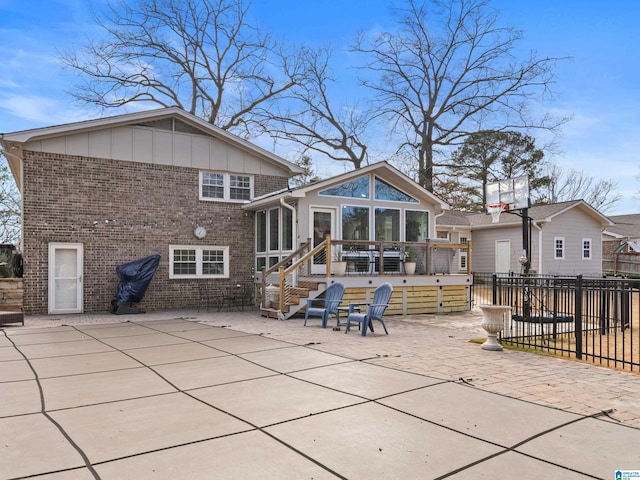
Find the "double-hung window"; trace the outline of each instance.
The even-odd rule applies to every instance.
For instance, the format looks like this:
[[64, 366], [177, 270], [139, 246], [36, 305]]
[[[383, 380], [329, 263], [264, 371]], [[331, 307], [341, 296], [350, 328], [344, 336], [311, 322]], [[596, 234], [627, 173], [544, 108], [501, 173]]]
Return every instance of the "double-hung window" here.
[[240, 202], [248, 201], [253, 198], [253, 176], [233, 174], [220, 172], [212, 172], [200, 171], [200, 200]]
[[170, 246], [169, 256], [170, 260], [170, 278], [229, 278], [229, 247], [225, 246]]
[[586, 238], [582, 239], [582, 259], [585, 260], [591, 260], [592, 258], [592, 242], [590, 238]]
[[554, 240], [554, 259], [564, 259], [565, 257], [564, 248], [565, 250], [565, 242], [563, 237], [555, 237]]

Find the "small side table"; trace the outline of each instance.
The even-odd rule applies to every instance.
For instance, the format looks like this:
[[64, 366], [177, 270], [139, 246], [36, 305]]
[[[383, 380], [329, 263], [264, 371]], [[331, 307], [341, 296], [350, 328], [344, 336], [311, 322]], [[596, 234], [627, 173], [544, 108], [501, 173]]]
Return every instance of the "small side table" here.
[[[338, 307], [337, 310], [338, 313], [337, 318], [337, 323], [336, 327], [333, 328], [334, 331], [340, 331], [340, 327], [346, 325], [346, 323], [344, 323], [340, 322], [340, 312], [344, 312], [347, 316], [349, 312], [349, 306], [345, 306], [343, 307]], [[360, 307], [357, 307], [352, 310], [359, 313], [360, 311]]]

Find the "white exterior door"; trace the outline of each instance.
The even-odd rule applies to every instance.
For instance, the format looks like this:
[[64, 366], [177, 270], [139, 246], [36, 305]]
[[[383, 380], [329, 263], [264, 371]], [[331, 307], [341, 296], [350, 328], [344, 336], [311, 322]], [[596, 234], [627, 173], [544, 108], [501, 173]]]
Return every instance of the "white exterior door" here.
[[[311, 207], [311, 216], [312, 220], [310, 236], [313, 240], [313, 248], [324, 241], [326, 236], [330, 235], [333, 239], [336, 235], [335, 209], [317, 208]], [[315, 255], [312, 260], [312, 274], [321, 274], [326, 273], [326, 255]]]
[[511, 271], [510, 264], [510, 240], [496, 240], [495, 259], [495, 273], [508, 273]]
[[48, 286], [49, 290], [48, 303], [48, 310], [50, 314], [73, 313], [82, 313], [83, 299], [82, 291], [83, 263], [83, 245], [72, 243], [50, 243], [49, 248], [49, 277]]

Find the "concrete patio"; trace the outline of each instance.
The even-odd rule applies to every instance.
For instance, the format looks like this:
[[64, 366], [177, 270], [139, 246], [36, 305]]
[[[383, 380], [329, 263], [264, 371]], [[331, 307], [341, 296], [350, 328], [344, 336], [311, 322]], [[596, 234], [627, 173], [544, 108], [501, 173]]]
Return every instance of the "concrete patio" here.
[[320, 328], [319, 320], [303, 328], [301, 319], [281, 321], [260, 317], [255, 311], [214, 313], [181, 311], [118, 316], [112, 314], [26, 318], [25, 327], [6, 327], [0, 337], [0, 479], [34, 478], [43, 479], [306, 479], [343, 478], [460, 479], [501, 478], [568, 480], [593, 478], [614, 479], [616, 470], [640, 470], [640, 376], [560, 359], [512, 351], [488, 352], [468, 340], [483, 336], [476, 312], [457, 316], [388, 317], [389, 335], [348, 333]]

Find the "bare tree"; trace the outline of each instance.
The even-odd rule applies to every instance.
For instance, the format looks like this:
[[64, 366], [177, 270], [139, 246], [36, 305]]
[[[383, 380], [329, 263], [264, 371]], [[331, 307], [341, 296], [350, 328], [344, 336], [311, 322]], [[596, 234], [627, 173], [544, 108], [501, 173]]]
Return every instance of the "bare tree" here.
[[499, 26], [497, 14], [489, 8], [488, 0], [409, 0], [406, 8], [397, 10], [401, 28], [396, 32], [383, 32], [371, 37], [363, 33], [359, 35], [352, 50], [364, 54], [368, 61], [362, 66], [363, 84], [373, 90], [377, 99], [377, 112], [390, 120], [390, 129], [401, 138], [399, 150], [410, 150], [418, 164], [418, 182], [428, 190], [433, 191], [434, 153], [459, 144], [471, 133], [488, 127], [503, 130], [540, 128], [553, 132], [566, 120], [552, 118], [546, 115], [534, 120], [528, 107], [530, 101], [547, 93], [554, 78], [553, 68], [558, 58], [537, 58], [533, 53], [522, 61], [515, 58], [515, 47], [522, 34], [512, 28]]
[[369, 122], [369, 113], [360, 109], [357, 103], [350, 105], [346, 102], [341, 102], [334, 91], [339, 89], [331, 72], [330, 63], [332, 53], [330, 47], [323, 47], [316, 50], [304, 49], [303, 64], [305, 75], [305, 81], [293, 86], [279, 101], [277, 105], [270, 105], [269, 110], [265, 112], [265, 117], [276, 121], [270, 124], [268, 133], [276, 138], [294, 142], [304, 146], [307, 151], [321, 154], [335, 161], [350, 163], [356, 169], [361, 168], [368, 160], [368, 151], [364, 138]]
[[616, 191], [618, 184], [610, 180], [598, 180], [588, 176], [582, 171], [571, 169], [566, 171], [557, 165], [551, 165], [548, 174], [550, 181], [546, 195], [546, 200], [551, 203], [582, 199], [590, 205], [601, 212], [605, 213], [616, 205], [624, 196]]
[[9, 171], [4, 154], [0, 148], [0, 243], [7, 243], [17, 245], [21, 237], [21, 196], [14, 180]]
[[222, 128], [249, 135], [257, 120], [254, 113], [257, 108], [291, 88], [300, 78], [301, 66], [296, 55], [287, 55], [273, 39], [247, 21], [248, 4], [244, 5], [242, 0], [120, 0], [108, 4], [107, 14], [96, 20], [104, 32], [104, 39], [88, 41], [82, 51], [62, 54], [62, 59], [65, 64], [78, 72], [83, 82], [69, 93], [81, 101], [104, 108], [114, 108], [133, 103], [147, 102], [162, 106], [177, 106]]

